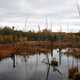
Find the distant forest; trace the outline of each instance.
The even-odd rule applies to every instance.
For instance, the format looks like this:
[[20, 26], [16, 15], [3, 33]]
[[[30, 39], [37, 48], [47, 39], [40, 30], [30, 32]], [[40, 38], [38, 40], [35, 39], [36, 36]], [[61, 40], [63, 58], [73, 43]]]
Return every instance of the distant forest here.
[[1, 28], [0, 29], [0, 43], [14, 43], [18, 41], [24, 41], [22, 40], [28, 41], [26, 40], [31, 41], [40, 41], [38, 40], [43, 41], [47, 41], [45, 40], [50, 41], [80, 41], [80, 32], [75, 33], [71, 33], [59, 32], [52, 32], [46, 29], [42, 30], [44, 31], [34, 32], [30, 31], [26, 32], [20, 31], [15, 30], [13, 26], [12, 28], [5, 26], [7, 27]]

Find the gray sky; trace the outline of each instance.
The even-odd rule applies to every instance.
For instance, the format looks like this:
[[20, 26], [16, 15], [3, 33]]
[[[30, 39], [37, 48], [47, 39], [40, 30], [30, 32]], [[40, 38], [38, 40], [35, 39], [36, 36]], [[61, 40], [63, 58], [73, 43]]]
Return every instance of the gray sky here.
[[29, 24], [34, 24], [38, 23], [40, 24], [45, 23], [45, 16], [47, 16], [48, 20], [49, 23], [53, 23], [60, 24], [66, 23], [68, 24], [70, 23], [72, 25], [80, 25], [80, 19], [76, 4], [77, 1], [79, 5], [80, 4], [80, 0], [0, 0], [0, 24], [3, 25], [8, 25], [6, 24], [11, 25], [11, 24], [15, 25], [13, 24], [22, 25], [25, 23], [25, 18], [27, 20], [26, 22]]

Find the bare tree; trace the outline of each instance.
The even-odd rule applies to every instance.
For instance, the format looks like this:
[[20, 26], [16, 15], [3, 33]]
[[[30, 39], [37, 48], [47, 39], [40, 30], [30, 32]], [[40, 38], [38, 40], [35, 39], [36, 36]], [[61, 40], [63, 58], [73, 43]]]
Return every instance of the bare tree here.
[[76, 0], [76, 5], [78, 13], [78, 16], [80, 16], [80, 8], [78, 0]]
[[46, 30], [48, 27], [48, 19], [46, 15], [45, 17], [45, 22]]
[[28, 19], [30, 17], [26, 17], [25, 20], [24, 30], [22, 31], [26, 31], [26, 30]]

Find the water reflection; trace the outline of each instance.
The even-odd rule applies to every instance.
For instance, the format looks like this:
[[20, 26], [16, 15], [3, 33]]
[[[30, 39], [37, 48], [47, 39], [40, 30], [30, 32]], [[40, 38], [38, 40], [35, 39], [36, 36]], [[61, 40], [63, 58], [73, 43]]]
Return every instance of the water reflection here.
[[11, 58], [13, 62], [13, 68], [17, 67], [16, 66], [15, 55], [13, 54], [12, 53]]
[[[42, 53], [38, 52], [33, 54], [35, 55], [22, 55], [23, 53], [22, 51], [21, 55], [13, 55], [10, 57], [5, 59], [0, 62], [0, 80], [68, 80], [70, 70], [74, 68], [76, 68], [78, 73], [79, 71], [80, 73], [80, 59], [78, 57], [74, 57], [70, 55], [71, 56], [63, 54], [62, 51], [63, 50], [55, 49], [52, 50], [51, 48], [51, 52], [46, 53], [45, 51], [45, 53], [41, 52]], [[13, 68], [12, 66], [13, 63]]]

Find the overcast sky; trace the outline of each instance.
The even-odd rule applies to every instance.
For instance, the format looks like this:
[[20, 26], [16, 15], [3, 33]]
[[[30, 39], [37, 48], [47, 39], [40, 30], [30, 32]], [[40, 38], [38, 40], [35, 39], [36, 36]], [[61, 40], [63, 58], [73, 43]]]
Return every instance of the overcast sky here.
[[[62, 24], [60, 25], [67, 23], [67, 24], [71, 24], [72, 26], [75, 25], [73, 26], [77, 25], [79, 30], [80, 21], [80, 17], [78, 11], [76, 3], [77, 4], [78, 2], [78, 6], [79, 8], [80, 0], [0, 0], [0, 24], [3, 25], [24, 25], [25, 21], [25, 19], [27, 24], [32, 25], [40, 24], [40, 25], [46, 22], [45, 17], [47, 17], [47, 21], [50, 26], [50, 23], [55, 24]], [[21, 27], [19, 26], [19, 28], [23, 28]]]

